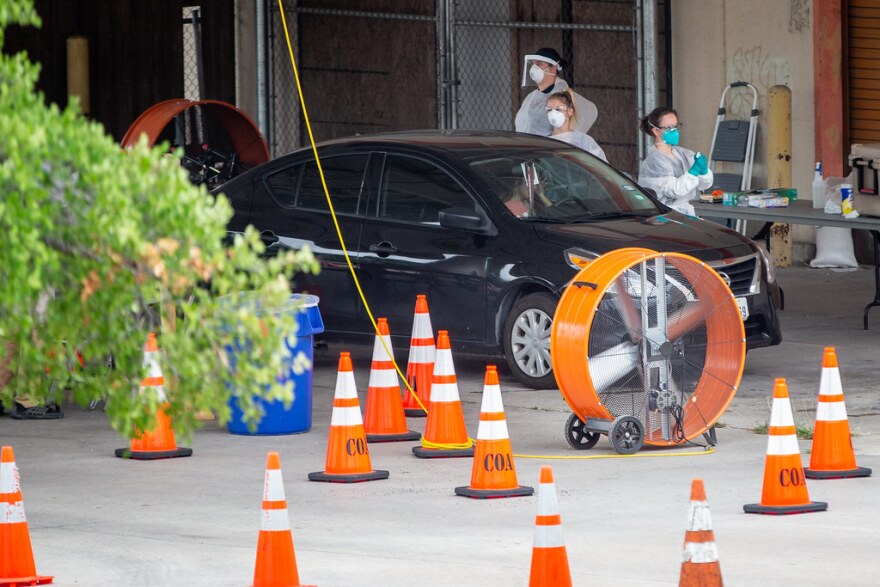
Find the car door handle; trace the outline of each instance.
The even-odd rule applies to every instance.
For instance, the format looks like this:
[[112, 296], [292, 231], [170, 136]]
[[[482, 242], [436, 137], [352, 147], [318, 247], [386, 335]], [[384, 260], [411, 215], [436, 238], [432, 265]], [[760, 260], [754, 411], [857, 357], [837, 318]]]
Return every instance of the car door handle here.
[[260, 238], [265, 245], [270, 246], [279, 241], [279, 237], [275, 235], [273, 231], [269, 230], [265, 230], [260, 232]]
[[386, 257], [392, 254], [397, 252], [398, 248], [386, 241], [384, 241], [377, 244], [370, 245], [369, 250], [374, 253], [381, 257]]

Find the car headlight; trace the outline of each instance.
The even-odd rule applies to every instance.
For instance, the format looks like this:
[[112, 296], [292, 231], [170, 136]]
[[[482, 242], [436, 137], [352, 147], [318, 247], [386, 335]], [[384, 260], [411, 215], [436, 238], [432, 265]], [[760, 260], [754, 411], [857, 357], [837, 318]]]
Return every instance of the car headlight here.
[[577, 248], [571, 248], [564, 251], [566, 263], [579, 272], [599, 256], [597, 254], [588, 252]]
[[776, 278], [775, 267], [771, 257], [768, 254], [761, 246], [756, 243], [755, 247], [757, 248], [760, 254], [765, 272], [765, 276], [768, 283], [774, 282]]

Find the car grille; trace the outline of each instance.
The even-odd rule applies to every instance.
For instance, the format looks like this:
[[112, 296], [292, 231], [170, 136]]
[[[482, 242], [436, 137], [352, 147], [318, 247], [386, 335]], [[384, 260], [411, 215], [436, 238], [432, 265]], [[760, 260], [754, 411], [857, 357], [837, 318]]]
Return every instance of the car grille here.
[[743, 260], [729, 264], [712, 264], [712, 267], [720, 274], [726, 275], [729, 279], [729, 286], [732, 292], [735, 296], [739, 296], [757, 293], [757, 284], [756, 273], [759, 265], [757, 256], [753, 256]]

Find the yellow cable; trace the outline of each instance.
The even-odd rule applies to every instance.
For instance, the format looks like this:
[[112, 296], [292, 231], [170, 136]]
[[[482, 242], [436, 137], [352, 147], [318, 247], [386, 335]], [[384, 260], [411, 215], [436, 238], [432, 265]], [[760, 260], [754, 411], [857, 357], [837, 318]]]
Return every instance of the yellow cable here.
[[674, 452], [664, 452], [660, 453], [642, 452], [634, 454], [601, 454], [576, 456], [558, 455], [541, 455], [513, 454], [513, 458], [538, 459], [575, 460], [608, 459], [625, 458], [643, 458], [666, 457], [701, 456], [715, 453], [714, 447], [708, 447], [702, 451]]
[[[351, 262], [337, 218], [328, 189], [312, 131], [290, 38], [283, 4], [283, 0], [278, 1], [285, 38], [294, 75], [299, 99], [310, 142], [325, 195], [337, 235], [348, 267], [363, 305], [372, 325], [388, 356], [391, 360], [399, 377], [424, 412], [428, 410], [417, 395], [399, 366], [393, 354], [386, 344], [383, 336], [378, 334], [378, 327], [361, 287], [359, 280]], [[654, 454], [649, 453], [629, 455], [550, 456], [542, 455], [512, 455], [518, 458], [563, 459], [631, 458], [643, 458], [665, 456], [685, 456], [709, 454], [715, 449], [709, 451], [696, 453]], [[424, 448], [453, 450], [470, 448], [476, 441], [469, 437], [467, 443], [459, 444], [441, 444], [433, 443], [422, 438], [421, 443]]]

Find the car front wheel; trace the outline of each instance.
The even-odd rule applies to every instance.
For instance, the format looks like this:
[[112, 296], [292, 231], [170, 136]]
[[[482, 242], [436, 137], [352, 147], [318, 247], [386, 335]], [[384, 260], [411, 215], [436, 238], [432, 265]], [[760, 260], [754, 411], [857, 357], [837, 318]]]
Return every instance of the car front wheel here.
[[524, 296], [514, 304], [505, 322], [504, 329], [504, 352], [509, 368], [514, 376], [526, 386], [536, 389], [556, 388], [556, 384], [552, 369], [550, 350], [550, 338], [553, 316], [558, 302], [554, 297], [546, 293], [535, 293]]

